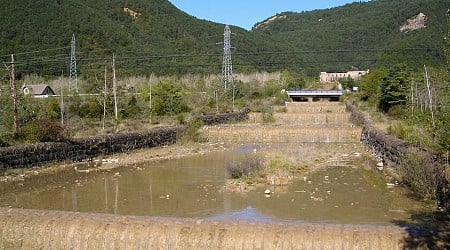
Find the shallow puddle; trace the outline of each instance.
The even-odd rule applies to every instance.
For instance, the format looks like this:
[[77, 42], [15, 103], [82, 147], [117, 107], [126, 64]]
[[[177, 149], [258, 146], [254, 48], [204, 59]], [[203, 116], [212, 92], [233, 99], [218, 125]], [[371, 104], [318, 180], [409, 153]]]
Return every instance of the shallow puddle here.
[[[377, 172], [356, 165], [344, 166], [331, 166], [297, 177], [294, 185], [273, 187], [265, 186], [242, 192], [229, 192], [225, 190], [226, 172], [224, 166], [226, 162], [237, 161], [245, 154], [253, 151], [255, 146], [244, 145], [236, 150], [193, 157], [142, 164], [131, 167], [116, 168], [110, 171], [84, 173], [71, 171], [50, 176], [37, 176], [15, 184], [0, 184], [0, 206], [7, 207], [105, 213], [133, 215], [202, 218], [221, 220], [314, 222], [365, 224], [392, 224], [399, 221], [412, 223], [411, 215], [417, 211], [431, 209], [431, 206], [405, 196], [399, 187], [388, 188], [382, 175]], [[270, 196], [263, 195], [267, 187], [273, 192]]]

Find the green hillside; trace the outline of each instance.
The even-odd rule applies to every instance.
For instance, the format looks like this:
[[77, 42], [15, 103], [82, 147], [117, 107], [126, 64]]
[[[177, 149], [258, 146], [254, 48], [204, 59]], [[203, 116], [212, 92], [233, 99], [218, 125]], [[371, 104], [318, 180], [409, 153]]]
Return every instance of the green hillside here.
[[[181, 11], [165, 0], [48, 0], [27, 0], [21, 1], [1, 0], [0, 17], [1, 28], [0, 33], [0, 56], [2, 61], [9, 61], [11, 52], [16, 54], [17, 74], [37, 71], [42, 74], [53, 74], [60, 75], [63, 70], [67, 74], [71, 36], [75, 33], [77, 44], [77, 56], [80, 74], [96, 67], [103, 67], [105, 59], [110, 61], [113, 53], [117, 54], [117, 65], [121, 73], [144, 74], [165, 74], [195, 72], [220, 72], [223, 46], [217, 43], [223, 41], [224, 25], [197, 19]], [[232, 27], [234, 44], [239, 44], [239, 51], [278, 50], [264, 34], [252, 34], [240, 28]], [[235, 63], [254, 69], [253, 64], [236, 59]], [[40, 51], [45, 49], [53, 49], [50, 51], [22, 54], [21, 52]]]
[[[0, 0], [0, 59], [5, 66], [11, 59], [9, 54], [15, 53], [17, 78], [24, 74], [55, 75], [68, 74], [70, 42], [73, 33], [76, 37], [77, 45], [78, 72], [82, 75], [96, 74], [102, 70], [105, 64], [111, 65], [112, 54], [116, 53], [118, 73], [123, 75], [152, 74], [221, 73], [222, 45], [224, 25], [197, 19], [179, 10], [166, 0], [24, 0], [18, 1]], [[232, 26], [233, 63], [236, 72], [281, 70], [286, 68], [297, 71], [304, 71], [310, 75], [316, 75], [318, 71], [331, 70], [365, 69], [378, 64], [387, 64], [404, 61], [411, 65], [442, 65], [444, 61], [442, 49], [446, 30], [445, 13], [449, 5], [447, 0], [379, 0], [366, 3], [355, 3], [336, 8], [299, 13], [281, 13], [275, 21], [257, 24], [252, 32]], [[426, 28], [401, 33], [399, 27], [408, 19], [422, 12], [427, 16]], [[6, 67], [2, 67], [0, 75], [6, 76]]]
[[[444, 36], [446, 32], [446, 12], [450, 6], [448, 0], [376, 0], [365, 3], [357, 2], [340, 7], [331, 9], [299, 13], [281, 13], [255, 25], [253, 29], [255, 33], [269, 34], [277, 43], [282, 44], [285, 50], [298, 51], [311, 51], [315, 53], [296, 53], [295, 61], [302, 61], [323, 62], [334, 61], [337, 63], [326, 64], [320, 63], [324, 70], [346, 70], [352, 67], [364, 69], [377, 64], [391, 64], [401, 62], [406, 62], [412, 66], [423, 66], [423, 64], [440, 65], [444, 62], [443, 52]], [[400, 27], [409, 19], [419, 14], [423, 12], [426, 16], [425, 28], [408, 31], [400, 31]]]

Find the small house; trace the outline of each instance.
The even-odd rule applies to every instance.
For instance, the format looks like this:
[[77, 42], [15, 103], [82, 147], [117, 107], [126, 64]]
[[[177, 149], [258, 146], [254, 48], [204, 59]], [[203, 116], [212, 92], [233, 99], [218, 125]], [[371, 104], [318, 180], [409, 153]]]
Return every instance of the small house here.
[[54, 90], [48, 85], [42, 84], [37, 84], [35, 85], [26, 85], [22, 86], [22, 92], [26, 95], [31, 95], [36, 98], [40, 98], [50, 96], [55, 94]]

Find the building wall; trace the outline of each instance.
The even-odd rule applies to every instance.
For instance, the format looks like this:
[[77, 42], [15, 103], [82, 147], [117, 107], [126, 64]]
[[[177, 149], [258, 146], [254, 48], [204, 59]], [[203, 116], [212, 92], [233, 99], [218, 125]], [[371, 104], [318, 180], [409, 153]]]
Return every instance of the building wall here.
[[358, 71], [338, 72], [321, 72], [320, 75], [320, 82], [323, 83], [332, 83], [336, 82], [340, 79], [343, 78], [347, 78], [349, 77], [356, 80], [360, 79], [362, 76], [370, 72], [369, 71], [369, 70], [365, 71]]

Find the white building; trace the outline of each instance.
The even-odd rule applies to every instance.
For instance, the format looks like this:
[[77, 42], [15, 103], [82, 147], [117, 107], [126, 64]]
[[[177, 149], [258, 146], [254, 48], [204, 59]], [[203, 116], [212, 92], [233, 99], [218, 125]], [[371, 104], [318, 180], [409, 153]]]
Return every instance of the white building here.
[[320, 75], [320, 82], [323, 83], [334, 83], [338, 81], [339, 79], [343, 78], [347, 78], [349, 77], [355, 80], [357, 80], [361, 78], [364, 75], [370, 72], [369, 71], [369, 70], [365, 71], [356, 71], [340, 72], [336, 72], [332, 73], [328, 72], [321, 72]]

